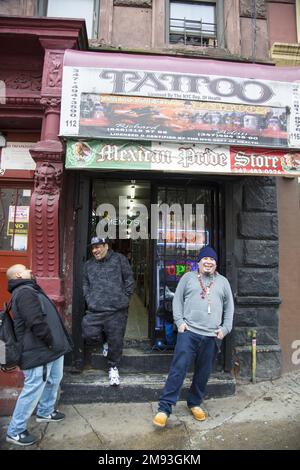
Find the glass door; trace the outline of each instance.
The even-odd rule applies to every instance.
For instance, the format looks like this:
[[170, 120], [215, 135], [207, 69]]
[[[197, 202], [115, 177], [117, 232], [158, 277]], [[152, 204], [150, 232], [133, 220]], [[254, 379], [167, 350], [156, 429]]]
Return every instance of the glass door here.
[[13, 264], [22, 264], [29, 267], [30, 254], [29, 237], [29, 219], [31, 188], [31, 184], [26, 184], [19, 187], [2, 187], [0, 190], [0, 305], [9, 298], [9, 294], [7, 288], [6, 270]]
[[154, 293], [153, 310], [155, 315], [154, 324], [154, 344], [160, 349], [172, 349], [176, 341], [176, 330], [173, 324], [172, 303], [177, 284], [184, 273], [197, 269], [197, 256], [202, 246], [211, 245], [219, 252], [220, 241], [222, 204], [220, 191], [217, 185], [205, 186], [187, 184], [178, 186], [162, 185], [157, 185], [157, 205], [163, 209], [159, 212], [156, 228], [157, 232], [154, 243], [154, 257], [153, 261], [154, 271]]

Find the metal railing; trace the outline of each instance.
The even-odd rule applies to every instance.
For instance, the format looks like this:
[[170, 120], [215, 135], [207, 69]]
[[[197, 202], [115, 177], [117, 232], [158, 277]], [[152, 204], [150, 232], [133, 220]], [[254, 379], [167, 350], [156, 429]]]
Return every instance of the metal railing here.
[[194, 45], [206, 47], [217, 47], [216, 23], [211, 23], [203, 22], [202, 20], [198, 21], [193, 20], [189, 20], [185, 18], [170, 18], [169, 35], [169, 39], [170, 43], [177, 44], [181, 43], [187, 45]]

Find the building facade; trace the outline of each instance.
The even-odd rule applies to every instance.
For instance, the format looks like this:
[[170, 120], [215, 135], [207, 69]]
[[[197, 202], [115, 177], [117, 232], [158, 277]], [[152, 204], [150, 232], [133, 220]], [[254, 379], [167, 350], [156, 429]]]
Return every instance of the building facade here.
[[[134, 230], [134, 207], [138, 202], [148, 209], [153, 204], [202, 204], [204, 216], [201, 239], [188, 242], [186, 237], [174, 239], [169, 235], [162, 240], [132, 240], [127, 229], [122, 241], [116, 236], [113, 247], [130, 257], [136, 280], [136, 293], [127, 335], [129, 341], [150, 339], [152, 343], [172, 347], [172, 340], [166, 333], [170, 320], [172, 294], [181, 274], [194, 266], [196, 252], [203, 243], [213, 243], [220, 257], [220, 271], [229, 278], [235, 298], [236, 308], [234, 332], [226, 340], [218, 366], [220, 370], [233, 371], [244, 377], [252, 377], [251, 341], [254, 329], [257, 336], [257, 376], [263, 378], [277, 377], [283, 371], [299, 367], [299, 300], [298, 295], [300, 249], [297, 234], [299, 227], [299, 199], [297, 171], [285, 161], [285, 168], [278, 166], [287, 153], [297, 154], [297, 141], [290, 150], [286, 126], [289, 113], [280, 100], [280, 93], [290, 92], [299, 72], [297, 68], [280, 69], [281, 65], [296, 66], [298, 2], [232, 1], [93, 1], [73, 2], [72, 15], [86, 20], [68, 20], [68, 1], [60, 1], [60, 10], [55, 10], [54, 1], [1, 1], [0, 15], [2, 102], [0, 94], [1, 166], [1, 301], [6, 299], [5, 269], [16, 262], [30, 264], [40, 283], [57, 304], [75, 340], [74, 364], [81, 368], [85, 359], [85, 346], [81, 337], [80, 324], [85, 307], [81, 287], [83, 261], [88, 257], [87, 243], [101, 221], [108, 217], [101, 204], [116, 205], [121, 195], [130, 203], [123, 222]], [[83, 80], [76, 106], [79, 113], [78, 129], [75, 133], [66, 110], [75, 88], [68, 88], [68, 71], [77, 69]], [[267, 108], [259, 98], [271, 81], [276, 100]], [[169, 141], [178, 162], [169, 168]], [[122, 230], [120, 215], [116, 213], [115, 228], [117, 236]], [[202, 76], [209, 90], [205, 95], [197, 80]], [[185, 164], [178, 165], [179, 151], [185, 151]], [[246, 161], [251, 162], [244, 173], [238, 169]], [[235, 164], [222, 171], [224, 160]], [[259, 83], [251, 96], [251, 80]], [[101, 81], [91, 78], [101, 70]], [[272, 161], [278, 171], [268, 172]], [[140, 126], [139, 133], [133, 133], [134, 126]], [[98, 96], [105, 93], [105, 104]], [[159, 157], [158, 147], [166, 151]], [[280, 54], [289, 58], [280, 62]]]

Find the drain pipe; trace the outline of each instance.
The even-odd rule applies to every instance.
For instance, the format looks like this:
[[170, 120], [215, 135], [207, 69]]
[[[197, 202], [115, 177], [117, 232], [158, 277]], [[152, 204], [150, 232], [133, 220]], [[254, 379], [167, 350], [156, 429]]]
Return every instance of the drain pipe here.
[[252, 356], [252, 383], [256, 383], [256, 361], [257, 357], [256, 340], [257, 330], [252, 330], [251, 332], [252, 344], [251, 348]]

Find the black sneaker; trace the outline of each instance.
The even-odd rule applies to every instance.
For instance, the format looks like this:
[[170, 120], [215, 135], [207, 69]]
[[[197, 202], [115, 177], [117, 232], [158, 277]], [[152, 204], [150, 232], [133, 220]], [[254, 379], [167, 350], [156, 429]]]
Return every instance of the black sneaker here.
[[65, 419], [65, 414], [60, 412], [57, 410], [55, 410], [55, 411], [46, 417], [44, 417], [37, 415], [36, 417], [36, 421], [39, 422], [59, 422]]
[[17, 445], [24, 446], [29, 446], [35, 444], [38, 440], [38, 438], [32, 435], [26, 430], [14, 436], [7, 435], [6, 437], [6, 441]]

